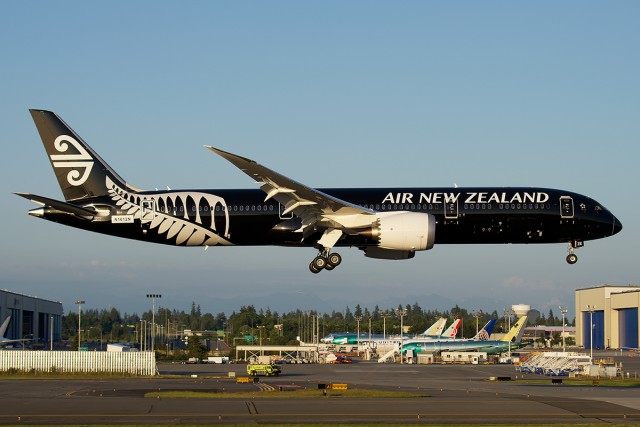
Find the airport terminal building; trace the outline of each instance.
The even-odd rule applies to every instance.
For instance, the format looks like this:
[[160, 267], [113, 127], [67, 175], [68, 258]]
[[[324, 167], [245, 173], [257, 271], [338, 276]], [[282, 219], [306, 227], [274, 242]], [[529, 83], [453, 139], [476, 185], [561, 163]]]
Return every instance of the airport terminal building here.
[[62, 316], [63, 312], [62, 303], [16, 293], [6, 290], [0, 290], [0, 325], [8, 317], [12, 317], [4, 337], [10, 339], [32, 339], [34, 343], [46, 343], [50, 342], [53, 332], [53, 341], [59, 341], [61, 337], [62, 321]]
[[[619, 286], [604, 285], [590, 288], [576, 290], [575, 296], [576, 300], [576, 343], [587, 349], [591, 349], [591, 340], [593, 336], [593, 349], [616, 348], [629, 348], [638, 349], [640, 341], [640, 319], [639, 315], [640, 301], [640, 286]], [[589, 327], [590, 322], [593, 326], [591, 331]]]

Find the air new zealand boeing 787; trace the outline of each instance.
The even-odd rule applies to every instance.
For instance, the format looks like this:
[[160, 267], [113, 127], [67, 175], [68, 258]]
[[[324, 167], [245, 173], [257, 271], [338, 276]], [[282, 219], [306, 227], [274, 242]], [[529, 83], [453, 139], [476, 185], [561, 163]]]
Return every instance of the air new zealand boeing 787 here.
[[259, 184], [261, 189], [217, 190], [183, 190], [149, 191], [137, 189], [118, 175], [100, 156], [55, 113], [42, 110], [30, 110], [65, 199], [61, 201], [28, 193], [15, 193], [42, 205], [28, 214], [66, 225], [110, 235], [151, 242], [182, 246], [267, 245], [313, 247], [319, 252], [309, 265], [310, 271], [332, 270], [341, 263], [341, 256], [332, 248], [353, 246], [362, 250], [367, 257], [396, 260], [413, 258], [416, 252], [428, 250], [439, 244], [510, 243], [568, 243], [567, 263], [578, 261], [574, 251], [588, 240], [603, 238], [619, 233], [623, 225], [601, 204], [591, 198], [567, 191], [543, 188], [498, 187], [482, 188], [349, 188], [314, 189], [284, 176], [254, 161], [210, 146], [205, 147], [227, 160]]

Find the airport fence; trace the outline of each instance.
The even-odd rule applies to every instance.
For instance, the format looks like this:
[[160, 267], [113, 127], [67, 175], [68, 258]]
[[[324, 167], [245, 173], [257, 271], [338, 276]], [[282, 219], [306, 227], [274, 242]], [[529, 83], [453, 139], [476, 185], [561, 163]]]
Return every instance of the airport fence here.
[[11, 371], [38, 372], [95, 373], [127, 374], [137, 376], [151, 376], [157, 373], [155, 357], [154, 352], [96, 352], [74, 351], [51, 351], [5, 350], [0, 352], [0, 371], [5, 372]]

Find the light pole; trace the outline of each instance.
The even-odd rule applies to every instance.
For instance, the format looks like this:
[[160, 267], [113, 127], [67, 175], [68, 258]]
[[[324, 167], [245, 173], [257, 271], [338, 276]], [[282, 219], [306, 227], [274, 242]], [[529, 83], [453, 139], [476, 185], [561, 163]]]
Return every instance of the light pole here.
[[162, 297], [162, 295], [160, 294], [147, 294], [147, 298], [153, 299], [152, 300], [152, 311], [151, 340], [151, 349], [152, 353], [154, 351], [155, 333], [155, 299], [158, 298], [158, 299]]
[[81, 345], [81, 308], [82, 304], [86, 304], [84, 300], [78, 300], [74, 303], [78, 305], [78, 351], [80, 351]]
[[476, 336], [478, 335], [479, 331], [479, 329], [478, 320], [481, 315], [481, 313], [476, 311], [476, 312], [473, 313], [473, 317], [475, 317], [476, 323]]
[[140, 347], [140, 351], [144, 351], [144, 344], [143, 338], [144, 336], [143, 321], [141, 318], [140, 323], [139, 337]]
[[360, 321], [362, 320], [362, 316], [355, 316], [354, 318], [357, 322], [357, 338], [358, 354], [360, 351], [359, 339], [360, 337]]
[[590, 357], [592, 365], [593, 363], [593, 331], [594, 327], [592, 319], [593, 311], [595, 310], [596, 306], [597, 305], [592, 305], [587, 304], [587, 309], [589, 310], [590, 316]]
[[100, 334], [100, 349], [102, 352], [103, 348], [103, 333], [101, 325], [96, 327], [99, 328]]
[[265, 326], [263, 325], [258, 325], [257, 327], [259, 330], [259, 341], [260, 351], [260, 355], [263, 355], [262, 344], [262, 331]]
[[[400, 345], [400, 349], [402, 349], [402, 347], [404, 339], [403, 318], [405, 317], [407, 313], [407, 309], [397, 309], [397, 314], [400, 318], [401, 322], [400, 331], [400, 340], [401, 344]], [[402, 364], [403, 364], [403, 360], [402, 353], [400, 353], [401, 363]]]
[[50, 351], [54, 350], [53, 349], [53, 329], [54, 331], [53, 325], [53, 321], [54, 317], [52, 316], [50, 316]]
[[381, 315], [383, 318], [383, 339], [386, 340], [386, 318], [390, 316], [389, 315], [388, 313], [384, 313]]
[[559, 306], [562, 316], [562, 336], [563, 352], [566, 352], [565, 339], [565, 316], [567, 312], [568, 311], [566, 307]]

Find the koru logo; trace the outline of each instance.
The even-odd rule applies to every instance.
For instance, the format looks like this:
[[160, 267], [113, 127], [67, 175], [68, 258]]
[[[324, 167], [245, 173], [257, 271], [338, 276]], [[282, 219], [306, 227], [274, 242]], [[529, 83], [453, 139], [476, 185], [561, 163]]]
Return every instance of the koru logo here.
[[[54, 142], [54, 149], [60, 153], [65, 153], [68, 149], [70, 143], [78, 152], [78, 154], [54, 154], [50, 155], [52, 163], [55, 168], [68, 168], [72, 169], [67, 175], [67, 180], [70, 185], [75, 186], [79, 186], [85, 183], [89, 176], [94, 163], [93, 159], [85, 149], [73, 137], [66, 135], [59, 135]], [[80, 170], [83, 170], [82, 175]]]

